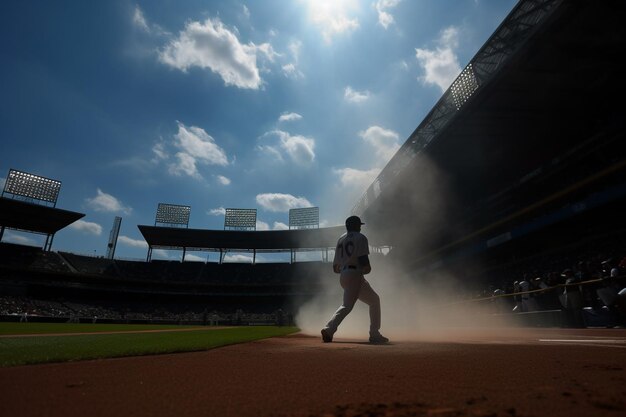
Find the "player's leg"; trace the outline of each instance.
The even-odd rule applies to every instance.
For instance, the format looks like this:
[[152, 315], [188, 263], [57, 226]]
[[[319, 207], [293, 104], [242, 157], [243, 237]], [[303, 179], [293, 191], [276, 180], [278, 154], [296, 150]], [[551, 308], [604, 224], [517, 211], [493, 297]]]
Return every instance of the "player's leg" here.
[[370, 322], [370, 342], [380, 343], [384, 343], [389, 340], [380, 334], [381, 320], [381, 315], [380, 298], [377, 293], [373, 290], [368, 282], [364, 280], [361, 286], [358, 298], [369, 306]]
[[361, 286], [358, 298], [360, 300], [369, 306], [370, 324], [370, 333], [378, 334], [381, 324], [381, 319], [380, 298], [377, 293], [373, 290], [368, 282], [365, 279]]
[[[324, 329], [322, 335], [325, 342], [329, 337], [332, 341], [332, 336], [336, 331], [338, 327], [345, 318], [352, 310], [359, 296], [361, 285], [363, 279], [362, 275], [355, 271], [347, 270], [341, 273], [340, 279], [340, 283], [344, 290], [342, 303]], [[328, 336], [323, 335], [325, 331]]]

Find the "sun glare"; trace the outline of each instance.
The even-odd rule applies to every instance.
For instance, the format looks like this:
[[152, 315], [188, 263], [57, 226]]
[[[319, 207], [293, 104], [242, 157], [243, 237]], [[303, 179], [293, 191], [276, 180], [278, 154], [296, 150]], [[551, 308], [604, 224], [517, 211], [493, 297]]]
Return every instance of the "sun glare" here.
[[309, 18], [313, 23], [321, 27], [324, 36], [328, 41], [335, 34], [356, 29], [359, 25], [358, 20], [356, 17], [359, 11], [359, 3], [355, 0], [306, 0], [306, 5]]

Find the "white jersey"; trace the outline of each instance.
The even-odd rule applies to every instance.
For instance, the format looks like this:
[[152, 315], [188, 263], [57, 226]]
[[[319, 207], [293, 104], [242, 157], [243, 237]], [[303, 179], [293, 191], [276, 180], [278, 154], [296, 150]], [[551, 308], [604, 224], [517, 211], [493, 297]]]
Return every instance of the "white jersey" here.
[[357, 269], [361, 269], [358, 259], [361, 257], [369, 254], [369, 246], [367, 238], [359, 232], [352, 231], [346, 233], [340, 237], [337, 244], [333, 263], [340, 266], [340, 270], [349, 267], [356, 267]]

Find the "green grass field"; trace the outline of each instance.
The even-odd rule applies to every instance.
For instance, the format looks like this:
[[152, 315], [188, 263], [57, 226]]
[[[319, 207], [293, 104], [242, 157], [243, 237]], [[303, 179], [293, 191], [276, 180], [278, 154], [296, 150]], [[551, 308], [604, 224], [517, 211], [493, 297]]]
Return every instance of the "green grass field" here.
[[[0, 367], [31, 364], [131, 356], [197, 351], [210, 349], [222, 346], [289, 334], [299, 331], [294, 327], [258, 326], [221, 328], [193, 326], [133, 325], [42, 323], [0, 323], [0, 335], [11, 335], [0, 338]], [[120, 332], [126, 333], [84, 335], [79, 333], [104, 332]], [[48, 336], [54, 333], [77, 333], [70, 336]], [[156, 333], [133, 333], [144, 330], [162, 330]], [[170, 331], [180, 329], [192, 329], [187, 331]], [[46, 336], [29, 336], [37, 334], [46, 334]]]

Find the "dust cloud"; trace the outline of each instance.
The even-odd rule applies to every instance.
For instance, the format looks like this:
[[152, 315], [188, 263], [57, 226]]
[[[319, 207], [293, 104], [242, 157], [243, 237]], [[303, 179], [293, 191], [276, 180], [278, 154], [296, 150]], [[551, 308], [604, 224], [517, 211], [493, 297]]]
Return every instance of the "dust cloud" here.
[[[365, 277], [381, 299], [382, 322], [381, 333], [392, 340], [456, 340], [461, 337], [499, 335], [515, 327], [510, 317], [505, 314], [507, 307], [505, 299], [490, 300], [478, 302], [467, 300], [468, 286], [451, 273], [440, 270], [419, 276], [414, 272], [408, 273], [402, 270], [393, 251], [386, 256], [379, 254], [369, 255], [373, 271]], [[450, 177], [433, 162], [422, 155], [419, 162], [406, 171], [405, 176], [396, 187], [395, 197], [387, 197], [386, 206], [401, 207], [392, 214], [387, 214], [382, 225], [378, 219], [378, 231], [391, 230], [383, 240], [387, 239], [402, 258], [407, 259], [406, 252], [419, 253], [432, 248], [432, 242], [446, 239], [452, 211], [460, 206]], [[319, 336], [321, 330], [341, 304], [343, 292], [339, 283], [339, 275], [333, 274], [329, 263], [329, 274], [319, 277], [320, 294], [302, 305], [296, 315], [296, 322], [305, 334]], [[335, 334], [335, 338], [367, 338], [369, 329], [369, 314], [367, 305], [358, 300], [353, 311], [348, 315]], [[372, 242], [368, 222], [367, 217], [363, 232]], [[393, 224], [399, 218], [405, 222], [410, 219], [411, 224]]]
[[[435, 277], [429, 276], [429, 283], [421, 283], [390, 266], [380, 258], [378, 264], [372, 259], [372, 273], [365, 276], [372, 287], [380, 296], [382, 316], [381, 333], [394, 341], [452, 341], [476, 337], [500, 336], [513, 330], [515, 326], [505, 314], [495, 314], [503, 312], [506, 307], [504, 299], [487, 300], [478, 302], [460, 298], [460, 294], [464, 293], [462, 283], [458, 282], [453, 276], [442, 273]], [[319, 336], [321, 330], [341, 304], [343, 292], [339, 284], [339, 275], [320, 277], [321, 293], [314, 298], [302, 305], [296, 316], [296, 323], [304, 334]], [[369, 330], [369, 319], [368, 306], [361, 301], [357, 301], [356, 305], [340, 326], [334, 338], [359, 339], [367, 339]]]

